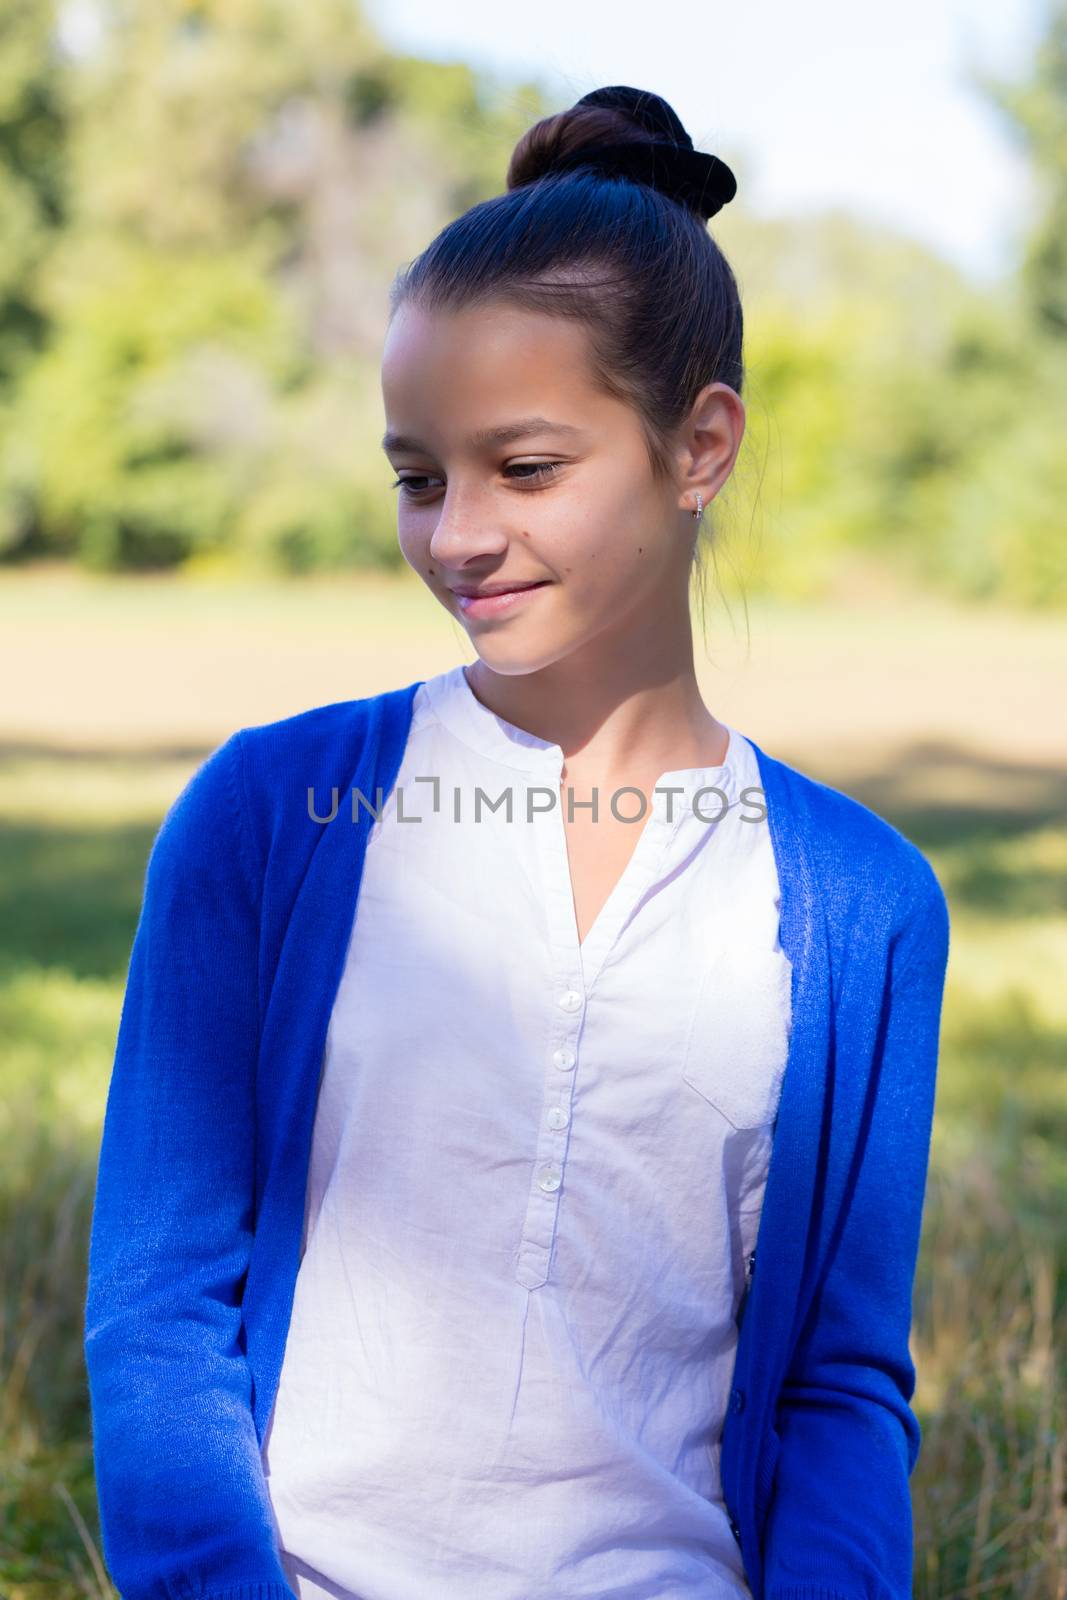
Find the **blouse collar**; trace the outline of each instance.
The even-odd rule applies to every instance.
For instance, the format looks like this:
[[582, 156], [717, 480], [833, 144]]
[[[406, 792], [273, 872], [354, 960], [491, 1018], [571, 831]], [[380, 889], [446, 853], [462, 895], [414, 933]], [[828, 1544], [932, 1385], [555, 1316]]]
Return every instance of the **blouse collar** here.
[[[423, 687], [429, 709], [456, 738], [469, 748], [509, 768], [536, 776], [543, 782], [558, 784], [565, 757], [560, 745], [542, 739], [498, 716], [476, 696], [467, 678], [463, 664], [423, 681]], [[704, 786], [726, 792], [731, 805], [735, 800], [740, 735], [728, 724], [724, 724], [730, 737], [724, 763], [668, 770], [661, 775], [652, 798], [652, 809], [658, 816], [666, 809], [668, 796], [658, 791], [664, 784], [683, 788], [687, 796]], [[703, 797], [699, 803], [702, 812], [714, 814], [718, 803], [715, 798]], [[673, 814], [676, 819], [684, 808], [678, 795], [673, 796]], [[634, 798], [625, 795], [618, 804], [628, 814]]]

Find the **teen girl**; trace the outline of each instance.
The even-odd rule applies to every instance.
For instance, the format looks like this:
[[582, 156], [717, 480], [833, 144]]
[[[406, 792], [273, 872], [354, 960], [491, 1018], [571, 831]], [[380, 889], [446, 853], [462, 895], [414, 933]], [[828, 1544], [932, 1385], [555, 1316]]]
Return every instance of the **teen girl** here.
[[908, 1338], [932, 1116], [948, 921], [943, 892], [920, 850], [865, 806], [774, 758], [704, 705], [695, 679], [688, 593], [702, 515], [730, 475], [743, 435], [742, 313], [734, 276], [705, 226], [736, 186], [657, 95], [614, 86], [532, 126], [513, 153], [505, 193], [453, 221], [396, 283], [381, 375], [403, 555], [469, 636], [478, 659], [426, 681], [237, 731], [207, 758], [168, 812], [151, 851], [109, 1092], [93, 1221], [85, 1332], [104, 1551], [125, 1600], [716, 1600], [907, 1600], [913, 1559], [909, 1477], [920, 1448]]

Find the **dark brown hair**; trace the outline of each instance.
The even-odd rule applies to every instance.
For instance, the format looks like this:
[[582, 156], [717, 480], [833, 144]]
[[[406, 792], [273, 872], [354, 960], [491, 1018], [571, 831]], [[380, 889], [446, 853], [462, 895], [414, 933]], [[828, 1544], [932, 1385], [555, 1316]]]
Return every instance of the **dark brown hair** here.
[[[588, 165], [552, 172], [553, 162], [590, 145], [660, 139], [664, 136], [616, 107], [580, 104], [535, 122], [518, 140], [506, 173], [507, 192], [474, 205], [446, 227], [394, 281], [390, 294], [390, 317], [407, 300], [429, 309], [457, 309], [500, 298], [522, 308], [575, 319], [587, 326], [593, 381], [605, 392], [631, 406], [641, 419], [652, 474], [661, 483], [672, 475], [671, 441], [704, 386], [720, 381], [741, 394], [744, 381], [742, 307], [735, 277], [699, 211], [647, 184]], [[640, 92], [641, 105], [652, 103], [656, 118], [682, 128], [671, 108], [660, 97]]]

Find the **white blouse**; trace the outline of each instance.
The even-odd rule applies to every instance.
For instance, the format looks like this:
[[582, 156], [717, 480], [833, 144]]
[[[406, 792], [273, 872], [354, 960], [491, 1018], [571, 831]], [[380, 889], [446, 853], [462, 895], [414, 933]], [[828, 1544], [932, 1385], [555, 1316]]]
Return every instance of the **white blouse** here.
[[613, 806], [640, 830], [634, 852], [584, 941], [578, 938], [560, 797], [563, 751], [497, 717], [476, 698], [461, 665], [421, 684], [396, 786], [371, 829], [353, 929], [328, 1031], [313, 1133], [302, 1256], [280, 1382], [261, 1450], [284, 1569], [300, 1600], [709, 1600], [750, 1594], [719, 1486], [719, 1444], [732, 1375], [747, 1260], [755, 1242], [789, 1037], [791, 968], [778, 940], [779, 887], [754, 749], [733, 727], [724, 765], [665, 772], [647, 814], [636, 791], [619, 790]]

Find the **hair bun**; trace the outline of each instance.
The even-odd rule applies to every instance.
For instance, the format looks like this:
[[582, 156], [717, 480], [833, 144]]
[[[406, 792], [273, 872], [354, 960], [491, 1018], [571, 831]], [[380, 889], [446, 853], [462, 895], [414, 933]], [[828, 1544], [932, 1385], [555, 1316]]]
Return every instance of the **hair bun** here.
[[607, 176], [621, 176], [646, 184], [689, 208], [705, 221], [736, 195], [737, 184], [732, 170], [715, 155], [695, 150], [691, 138], [669, 103], [658, 95], [622, 84], [596, 89], [581, 97], [572, 108], [536, 123], [519, 142], [512, 157], [507, 181], [509, 189], [582, 166], [591, 166]]
[[692, 139], [668, 102], [654, 93], [622, 85], [616, 85], [590, 91], [576, 102], [576, 106], [601, 106], [621, 112], [657, 139], [693, 150]]

